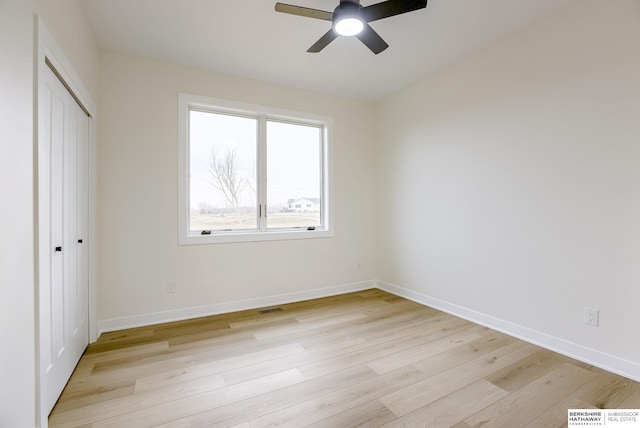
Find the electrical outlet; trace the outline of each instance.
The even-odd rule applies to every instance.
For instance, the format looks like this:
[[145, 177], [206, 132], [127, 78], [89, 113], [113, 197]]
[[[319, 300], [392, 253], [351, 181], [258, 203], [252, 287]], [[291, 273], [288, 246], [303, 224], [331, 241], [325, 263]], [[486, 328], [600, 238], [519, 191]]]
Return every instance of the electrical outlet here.
[[178, 292], [177, 291], [177, 289], [175, 281], [168, 281], [166, 284], [166, 293], [170, 294]]
[[362, 266], [360, 262], [357, 262], [356, 265], [356, 271], [362, 271]]
[[584, 307], [584, 322], [585, 324], [597, 327], [599, 324], [599, 312], [597, 309]]

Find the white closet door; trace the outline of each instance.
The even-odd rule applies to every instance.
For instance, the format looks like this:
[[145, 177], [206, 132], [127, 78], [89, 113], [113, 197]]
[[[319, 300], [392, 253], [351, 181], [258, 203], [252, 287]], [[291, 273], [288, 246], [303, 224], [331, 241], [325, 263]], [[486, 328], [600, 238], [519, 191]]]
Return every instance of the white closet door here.
[[40, 110], [43, 115], [40, 131], [48, 144], [40, 147], [39, 160], [39, 193], [40, 286], [39, 290], [41, 346], [45, 347], [42, 357], [41, 366], [43, 396], [48, 412], [52, 409], [88, 344], [88, 258], [86, 240], [88, 217], [88, 165], [89, 119], [60, 80], [48, 69], [40, 100], [44, 108]]
[[76, 158], [76, 178], [75, 182], [76, 200], [76, 232], [73, 244], [76, 248], [76, 279], [75, 300], [73, 306], [75, 310], [75, 317], [72, 325], [74, 326], [73, 335], [78, 337], [76, 344], [78, 348], [75, 353], [81, 356], [89, 343], [89, 249], [88, 242], [89, 218], [89, 119], [85, 112], [74, 102], [75, 109], [71, 116], [76, 117], [76, 142], [75, 146]]
[[69, 251], [65, 256], [68, 274], [67, 281], [68, 299], [66, 303], [66, 312], [69, 318], [67, 324], [68, 330], [72, 371], [88, 345], [89, 336], [88, 315], [89, 283], [88, 260], [88, 245], [84, 242], [87, 238], [88, 222], [88, 206], [89, 202], [88, 187], [89, 174], [88, 169], [89, 118], [76, 101], [69, 96], [69, 117], [70, 121], [69, 130], [68, 149], [64, 157], [68, 166], [66, 184], [67, 195], [64, 199], [67, 207], [65, 218], [67, 225], [65, 237]]

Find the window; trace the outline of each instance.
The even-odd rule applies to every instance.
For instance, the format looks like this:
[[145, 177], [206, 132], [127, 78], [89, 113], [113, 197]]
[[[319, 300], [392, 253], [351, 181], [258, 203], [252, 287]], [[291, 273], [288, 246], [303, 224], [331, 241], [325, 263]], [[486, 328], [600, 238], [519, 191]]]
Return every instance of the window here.
[[179, 95], [179, 244], [188, 244], [310, 238], [332, 236], [331, 223], [331, 169], [330, 148], [331, 118], [305, 113], [202, 97], [186, 94]]

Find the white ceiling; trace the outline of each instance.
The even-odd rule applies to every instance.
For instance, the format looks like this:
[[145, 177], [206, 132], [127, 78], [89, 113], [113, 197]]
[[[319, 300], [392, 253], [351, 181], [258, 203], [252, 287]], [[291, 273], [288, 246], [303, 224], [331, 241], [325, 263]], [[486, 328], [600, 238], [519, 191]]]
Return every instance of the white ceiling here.
[[[583, 0], [429, 0], [428, 8], [370, 23], [373, 27], [391, 46], [379, 55], [374, 55], [358, 39], [340, 37], [318, 54], [306, 53], [307, 49], [330, 28], [330, 22], [274, 12], [275, 0], [80, 0], [100, 48], [163, 60], [248, 78], [366, 100], [378, 100], [494, 43], [499, 39], [561, 11]], [[281, 0], [286, 3], [330, 11], [338, 5], [338, 0]], [[377, 4], [380, 0], [361, 0], [363, 5]]]

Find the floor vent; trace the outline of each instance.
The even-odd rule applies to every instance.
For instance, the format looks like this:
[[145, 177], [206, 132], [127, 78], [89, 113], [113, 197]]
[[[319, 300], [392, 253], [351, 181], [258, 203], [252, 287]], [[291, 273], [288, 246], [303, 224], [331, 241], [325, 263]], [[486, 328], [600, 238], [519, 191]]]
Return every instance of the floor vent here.
[[274, 308], [266, 309], [260, 311], [261, 314], [266, 314], [276, 312], [278, 312], [282, 311], [282, 308], [278, 307]]

